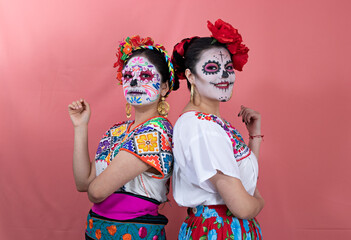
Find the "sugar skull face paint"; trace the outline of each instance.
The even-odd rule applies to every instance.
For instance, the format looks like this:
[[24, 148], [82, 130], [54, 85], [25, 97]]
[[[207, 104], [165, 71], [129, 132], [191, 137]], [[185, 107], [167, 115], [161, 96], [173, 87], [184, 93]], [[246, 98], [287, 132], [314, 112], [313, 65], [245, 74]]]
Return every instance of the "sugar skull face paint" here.
[[231, 97], [234, 83], [235, 79], [235, 75], [233, 65], [230, 54], [226, 49], [222, 48], [212, 48], [203, 52], [198, 62], [195, 67], [196, 69], [196, 79], [195, 84], [198, 91], [200, 95], [223, 102], [228, 101]]
[[149, 104], [158, 100], [160, 95], [160, 90], [161, 78], [159, 73], [156, 68], [146, 57], [140, 56], [132, 57], [125, 66], [122, 72], [122, 79], [124, 95], [128, 103], [132, 105], [136, 105]]

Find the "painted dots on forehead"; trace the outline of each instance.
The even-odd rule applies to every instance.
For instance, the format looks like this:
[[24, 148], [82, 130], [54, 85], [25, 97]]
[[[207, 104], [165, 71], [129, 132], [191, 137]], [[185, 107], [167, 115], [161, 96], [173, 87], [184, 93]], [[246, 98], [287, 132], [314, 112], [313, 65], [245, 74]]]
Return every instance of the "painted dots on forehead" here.
[[226, 60], [230, 60], [231, 58], [231, 57], [227, 50], [222, 48], [212, 48], [205, 50], [202, 54], [202, 55], [200, 59], [204, 61], [211, 59], [215, 59], [221, 62], [225, 62]]

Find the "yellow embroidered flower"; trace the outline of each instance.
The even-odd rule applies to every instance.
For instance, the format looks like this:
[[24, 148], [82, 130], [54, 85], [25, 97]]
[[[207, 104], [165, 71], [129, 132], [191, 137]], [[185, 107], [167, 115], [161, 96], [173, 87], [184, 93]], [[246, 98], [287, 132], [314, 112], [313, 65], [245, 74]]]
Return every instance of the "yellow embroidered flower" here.
[[137, 142], [138, 146], [139, 152], [151, 152], [158, 151], [157, 133], [155, 131], [154, 133], [150, 133], [144, 134], [137, 136], [136, 137]]
[[126, 130], [126, 125], [123, 125], [117, 128], [112, 130], [111, 132], [112, 136], [114, 136], [118, 137], [122, 135]]

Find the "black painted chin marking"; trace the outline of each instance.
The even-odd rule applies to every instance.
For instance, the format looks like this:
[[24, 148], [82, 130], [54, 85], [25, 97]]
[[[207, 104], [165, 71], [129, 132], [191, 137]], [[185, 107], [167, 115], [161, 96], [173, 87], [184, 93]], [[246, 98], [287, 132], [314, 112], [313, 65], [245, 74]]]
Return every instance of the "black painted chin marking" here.
[[227, 102], [228, 100], [228, 98], [224, 97], [220, 97], [219, 100], [221, 102]]

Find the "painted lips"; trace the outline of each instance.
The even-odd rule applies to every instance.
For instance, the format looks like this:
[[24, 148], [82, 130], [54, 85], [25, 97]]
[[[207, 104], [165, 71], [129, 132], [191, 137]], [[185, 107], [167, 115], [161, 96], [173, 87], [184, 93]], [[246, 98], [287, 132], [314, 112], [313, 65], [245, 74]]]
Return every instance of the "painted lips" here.
[[133, 96], [138, 95], [142, 95], [146, 94], [146, 92], [133, 90], [131, 90], [126, 93], [129, 95], [135, 95]]
[[233, 82], [229, 82], [225, 81], [226, 82], [221, 82], [216, 84], [212, 83], [210, 84], [212, 84], [216, 87], [220, 89], [228, 89], [231, 84], [232, 86]]

